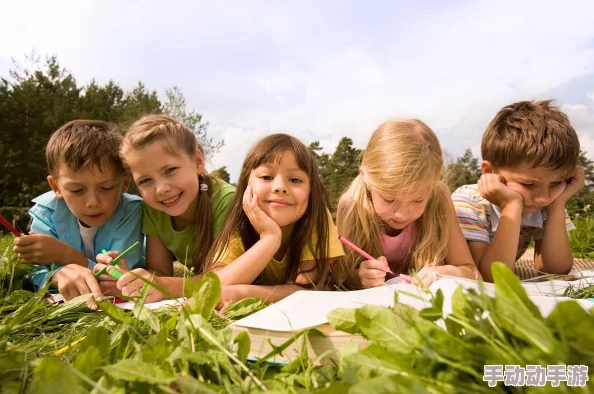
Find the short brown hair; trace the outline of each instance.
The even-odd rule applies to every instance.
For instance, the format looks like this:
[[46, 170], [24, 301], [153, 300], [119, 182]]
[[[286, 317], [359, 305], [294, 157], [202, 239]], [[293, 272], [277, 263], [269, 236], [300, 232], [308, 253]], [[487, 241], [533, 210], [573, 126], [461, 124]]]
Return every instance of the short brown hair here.
[[55, 177], [59, 174], [60, 165], [64, 164], [74, 171], [80, 170], [95, 165], [102, 170], [105, 163], [112, 163], [119, 171], [125, 172], [119, 154], [122, 136], [115, 126], [103, 121], [93, 120], [74, 120], [65, 124], [52, 134], [46, 147], [46, 158], [49, 174]]
[[494, 168], [511, 167], [525, 163], [533, 168], [544, 167], [556, 171], [569, 171], [576, 167], [580, 151], [580, 145], [578, 137], [567, 116], [556, 106], [552, 105], [552, 100], [522, 101], [507, 106], [501, 109], [490, 123], [482, 137], [481, 152], [483, 160], [489, 161]]

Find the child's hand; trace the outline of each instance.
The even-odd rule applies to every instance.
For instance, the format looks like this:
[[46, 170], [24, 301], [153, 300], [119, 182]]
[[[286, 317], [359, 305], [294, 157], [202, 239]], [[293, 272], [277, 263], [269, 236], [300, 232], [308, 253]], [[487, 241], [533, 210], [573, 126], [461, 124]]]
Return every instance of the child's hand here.
[[558, 202], [564, 206], [566, 202], [580, 190], [584, 187], [585, 183], [585, 177], [584, 168], [580, 166], [577, 166], [574, 172], [569, 177], [566, 181], [567, 184], [564, 191], [552, 202]]
[[52, 283], [67, 301], [78, 296], [92, 293], [93, 299], [101, 300], [103, 295], [100, 287], [92, 272], [87, 268], [74, 264], [70, 264], [63, 267], [54, 274], [52, 278]]
[[508, 205], [517, 204], [521, 207], [523, 207], [523, 198], [521, 194], [515, 191], [506, 185], [504, 180], [499, 174], [487, 173], [481, 176], [478, 182], [478, 186], [481, 196], [488, 200], [490, 202], [504, 209]]
[[[114, 277], [108, 273], [112, 270], [117, 271], [122, 275], [129, 271], [124, 258], [117, 263], [120, 268], [113, 266], [108, 267], [106, 273], [103, 274], [97, 279], [103, 293], [105, 295], [113, 296], [122, 293], [117, 287], [118, 278]], [[100, 254], [96, 256], [97, 263], [93, 269], [93, 273], [96, 274], [104, 268], [116, 257], [121, 253], [115, 251], [111, 251], [106, 254]]]
[[46, 265], [55, 264], [64, 265], [67, 259], [67, 255], [72, 249], [70, 246], [49, 235], [43, 234], [30, 233], [30, 235], [23, 235], [14, 239], [14, 246], [13, 251], [17, 254], [19, 258], [29, 263], [34, 263]]
[[236, 302], [241, 300], [245, 297], [242, 292], [243, 285], [228, 285], [226, 286], [222, 286], [221, 291], [221, 296], [219, 302], [216, 307], [217, 310], [223, 310], [227, 308], [231, 303]]
[[429, 267], [425, 267], [420, 270], [417, 274], [413, 276], [413, 280], [412, 284], [419, 286], [423, 283], [427, 288], [437, 279], [440, 274], [447, 274], [448, 270], [448, 266], [431, 266]]
[[279, 225], [259, 207], [257, 194], [252, 193], [252, 187], [248, 185], [243, 197], [243, 209], [254, 228], [257, 231], [261, 238], [269, 236], [281, 238], [282, 233]]
[[384, 256], [382, 256], [375, 260], [367, 260], [362, 262], [358, 270], [358, 275], [361, 283], [364, 288], [376, 287], [384, 283], [386, 275], [390, 270], [387, 260]]
[[[121, 278], [117, 282], [117, 287], [121, 292], [122, 295], [130, 297], [138, 297], [145, 283], [146, 282], [136, 277], [139, 276], [154, 283], [164, 288], [162, 281], [163, 278], [156, 276], [152, 273], [140, 268], [138, 268], [131, 271], [124, 273]], [[150, 286], [148, 295], [145, 302], [148, 303], [169, 299], [169, 297], [159, 291], [155, 287]]]

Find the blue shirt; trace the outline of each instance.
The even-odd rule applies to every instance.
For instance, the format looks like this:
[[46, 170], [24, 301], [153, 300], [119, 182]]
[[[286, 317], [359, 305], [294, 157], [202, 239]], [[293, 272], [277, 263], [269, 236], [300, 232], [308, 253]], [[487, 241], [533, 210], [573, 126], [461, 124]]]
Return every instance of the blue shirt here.
[[[80, 233], [78, 220], [69, 209], [63, 199], [56, 198], [54, 192], [50, 191], [32, 200], [36, 204], [28, 211], [33, 220], [31, 227], [32, 232], [49, 235], [72, 247], [84, 256], [84, 251]], [[94, 242], [95, 252], [103, 249], [122, 252], [137, 241], [143, 242], [143, 235], [141, 231], [142, 215], [142, 199], [138, 196], [122, 193], [119, 203], [114, 213], [103, 226], [98, 228]], [[43, 288], [61, 266], [57, 265], [38, 265], [29, 275], [37, 291]], [[146, 266], [142, 257], [142, 248], [135, 248], [127, 256], [125, 261], [130, 269]], [[94, 260], [88, 259], [88, 268], [92, 270], [96, 263]]]

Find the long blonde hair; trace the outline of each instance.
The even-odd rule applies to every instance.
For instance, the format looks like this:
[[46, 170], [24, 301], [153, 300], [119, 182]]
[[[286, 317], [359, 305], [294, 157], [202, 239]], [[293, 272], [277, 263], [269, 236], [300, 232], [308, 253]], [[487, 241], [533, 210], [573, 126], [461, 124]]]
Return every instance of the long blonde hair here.
[[[187, 154], [193, 161], [196, 156], [196, 148], [203, 152], [203, 148], [198, 142], [193, 132], [173, 118], [165, 115], [158, 115], [154, 114], [144, 116], [132, 124], [125, 135], [120, 151], [124, 163], [126, 166], [126, 156], [130, 151], [140, 149], [152, 143], [162, 141], [170, 154], [177, 156], [181, 154]], [[209, 187], [207, 191], [199, 191], [193, 243], [193, 249], [192, 264], [196, 272], [200, 272], [209, 249], [213, 242], [212, 227], [213, 217], [212, 219], [211, 199], [213, 191], [212, 186], [217, 180], [206, 174], [197, 174], [199, 184], [205, 184]], [[175, 256], [179, 259], [184, 256]]]
[[[384, 195], [392, 195], [397, 192], [407, 193], [426, 186], [431, 187], [431, 193], [424, 212], [417, 222], [417, 235], [406, 262], [406, 269], [417, 271], [426, 266], [442, 265], [447, 254], [448, 226], [450, 215], [449, 189], [441, 180], [444, 170], [442, 152], [437, 136], [424, 122], [414, 119], [406, 119], [386, 122], [379, 126], [372, 135], [362, 157], [361, 171], [340, 199], [337, 218], [337, 226], [342, 235], [375, 257], [383, 255], [381, 240], [382, 228], [381, 221], [375, 211], [369, 190], [371, 188]], [[345, 247], [346, 256], [332, 269], [333, 282], [338, 286], [355, 287], [358, 282], [355, 269], [363, 258]]]

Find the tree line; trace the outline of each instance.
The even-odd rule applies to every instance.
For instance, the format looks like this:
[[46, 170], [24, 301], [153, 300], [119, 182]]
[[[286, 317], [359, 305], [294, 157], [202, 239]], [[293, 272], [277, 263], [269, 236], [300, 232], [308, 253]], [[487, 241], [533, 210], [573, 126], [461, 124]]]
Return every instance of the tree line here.
[[[225, 141], [216, 141], [207, 134], [208, 123], [203, 120], [201, 114], [187, 108], [185, 97], [179, 87], [174, 86], [166, 90], [165, 102], [161, 102], [155, 90], [150, 91], [141, 81], [132, 90], [125, 92], [114, 80], [102, 85], [93, 80], [81, 87], [71, 72], [61, 67], [56, 56], [49, 57], [42, 62], [33, 55], [28, 60], [29, 66], [23, 69], [15, 62], [15, 68], [9, 72], [9, 77], [0, 77], [0, 209], [5, 216], [15, 213], [24, 215], [31, 204], [31, 199], [48, 190], [44, 149], [50, 135], [62, 125], [73, 119], [99, 119], [125, 126], [143, 115], [150, 113], [165, 113], [174, 117], [193, 130], [205, 149], [206, 155], [210, 156], [220, 151]], [[328, 190], [331, 204], [334, 212], [339, 198], [358, 173], [362, 150], [353, 146], [353, 141], [347, 137], [342, 137], [333, 153], [325, 153], [319, 141], [313, 142], [308, 146], [318, 161], [321, 176]], [[452, 191], [461, 185], [475, 183], [481, 174], [478, 160], [468, 148], [464, 154], [446, 165], [445, 180]], [[594, 207], [594, 164], [582, 151], [579, 164], [586, 168], [586, 187], [567, 204], [571, 214], [588, 214], [590, 205]], [[227, 168], [223, 166], [213, 172], [226, 181], [231, 181]]]

